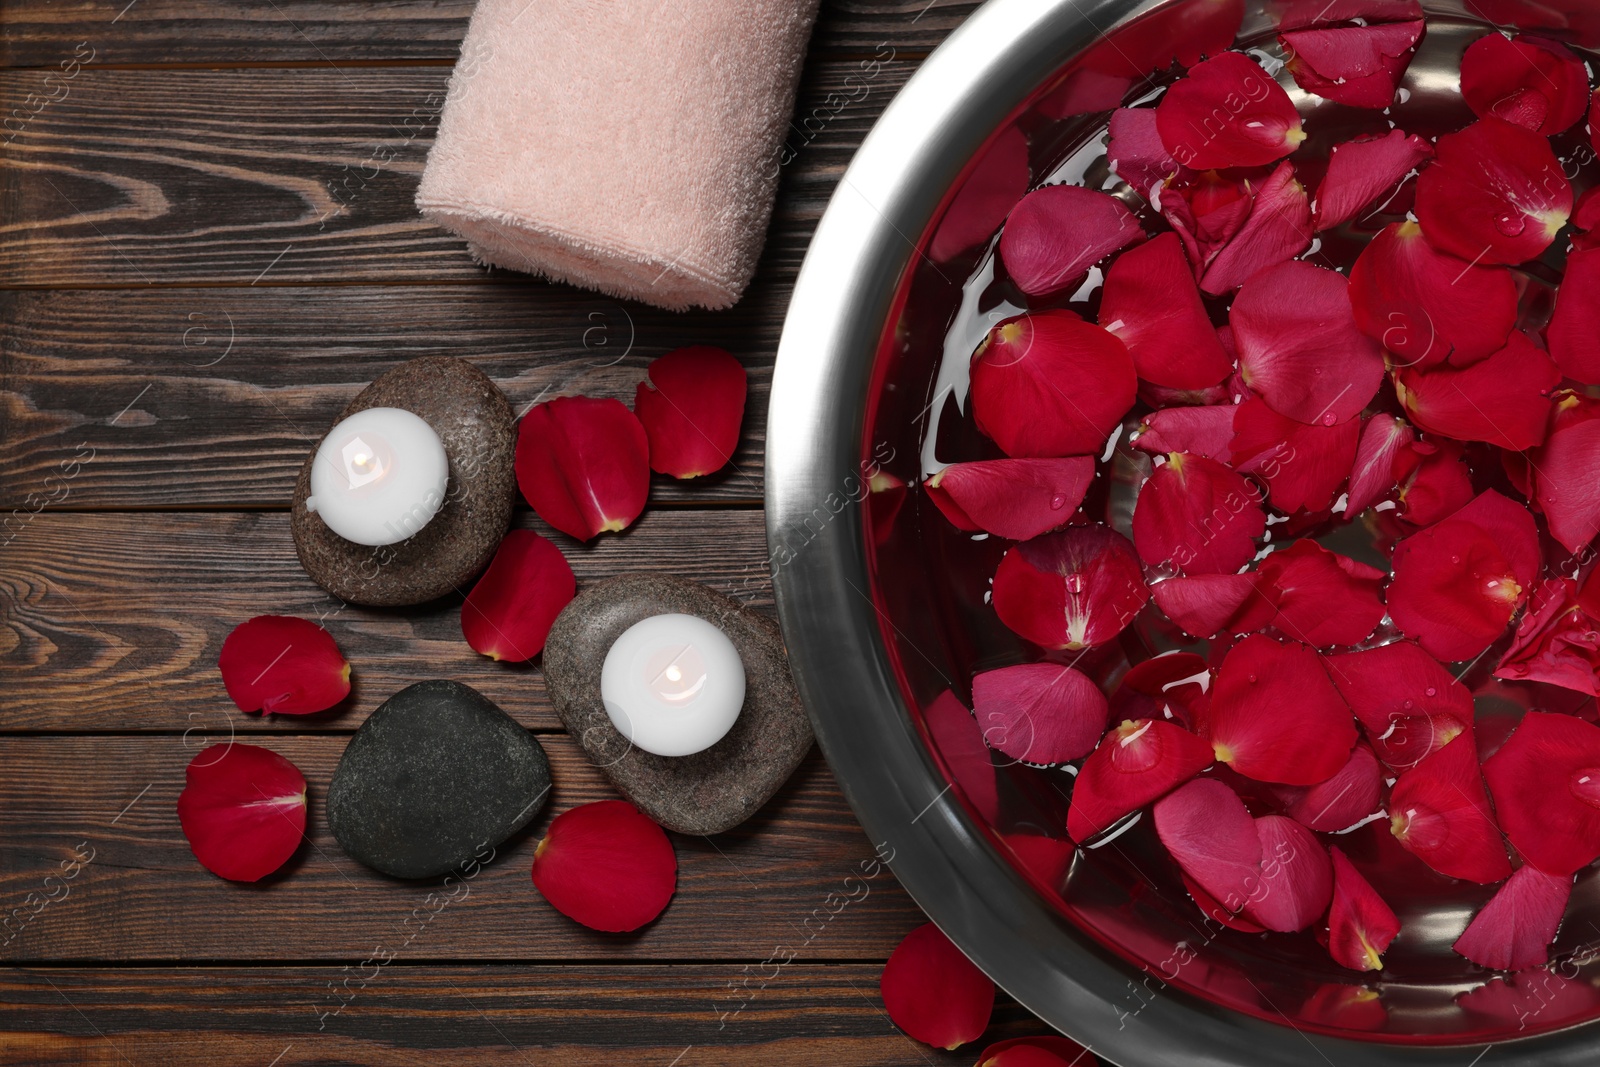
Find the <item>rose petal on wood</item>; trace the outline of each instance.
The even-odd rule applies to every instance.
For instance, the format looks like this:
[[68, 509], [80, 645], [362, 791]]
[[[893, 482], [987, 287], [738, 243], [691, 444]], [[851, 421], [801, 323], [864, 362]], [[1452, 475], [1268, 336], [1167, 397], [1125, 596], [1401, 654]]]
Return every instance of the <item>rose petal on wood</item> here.
[[742, 364], [727, 351], [711, 346], [694, 346], [677, 349], [651, 362], [647, 369], [648, 381], [638, 384], [633, 409], [648, 438], [651, 470], [684, 480], [709, 474], [727, 465], [738, 445], [747, 392], [747, 377]]
[[677, 866], [673, 848], [663, 829], [624, 800], [591, 802], [568, 810], [555, 818], [536, 847], [532, 867], [532, 884], [557, 911], [583, 925], [606, 932], [634, 931], [657, 919], [675, 894]]
[[581, 397], [563, 397], [535, 405], [520, 422], [515, 462], [517, 481], [523, 496], [546, 523], [584, 542], [603, 532], [621, 532], [641, 514], [649, 495], [649, 438], [639, 419], [618, 400]]
[[266, 748], [231, 741], [201, 749], [186, 767], [186, 783], [176, 805], [181, 829], [197, 860], [210, 872], [228, 880], [255, 882], [279, 869], [297, 850], [304, 835], [307, 805], [305, 777], [289, 760]]
[[470, 647], [496, 661], [525, 662], [541, 652], [555, 618], [576, 595], [575, 574], [558, 548], [550, 541], [531, 531], [513, 530], [506, 534], [489, 566], [466, 597], [461, 612], [461, 628]]
[[952, 1050], [980, 1037], [988, 1025], [993, 1009], [995, 986], [933, 923], [927, 923], [911, 931], [892, 952], [880, 978], [880, 990], [889, 1019], [910, 1037], [934, 1047]]
[[228, 695], [242, 711], [272, 714], [308, 714], [326, 710], [343, 701], [350, 691], [351, 668], [330, 634], [318, 625], [297, 617], [262, 615], [236, 626], [223, 641], [217, 663]]

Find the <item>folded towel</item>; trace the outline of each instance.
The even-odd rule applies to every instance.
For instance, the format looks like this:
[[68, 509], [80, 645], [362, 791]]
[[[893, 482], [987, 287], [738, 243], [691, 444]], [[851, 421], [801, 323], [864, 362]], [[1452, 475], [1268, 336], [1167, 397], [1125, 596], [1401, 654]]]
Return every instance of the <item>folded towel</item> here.
[[738, 299], [754, 272], [769, 220], [794, 93], [818, 0], [479, 0], [469, 27], [415, 202], [426, 217], [466, 238], [475, 259], [674, 309], [728, 307]]

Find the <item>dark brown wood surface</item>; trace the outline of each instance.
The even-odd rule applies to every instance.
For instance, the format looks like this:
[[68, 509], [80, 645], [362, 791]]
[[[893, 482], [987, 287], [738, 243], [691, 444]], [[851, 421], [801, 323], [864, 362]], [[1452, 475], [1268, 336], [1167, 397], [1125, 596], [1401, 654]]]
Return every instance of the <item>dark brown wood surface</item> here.
[[[532, 849], [554, 811], [615, 794], [558, 727], [536, 666], [508, 667], [474, 656], [459, 634], [459, 597], [400, 612], [345, 606], [313, 585], [296, 564], [285, 511], [299, 463], [349, 398], [376, 375], [410, 357], [442, 353], [472, 360], [499, 382], [519, 411], [542, 397], [578, 393], [630, 399], [649, 359], [686, 343], [721, 344], [743, 360], [752, 382], [743, 443], [730, 471], [684, 484], [657, 478], [648, 513], [628, 533], [585, 546], [555, 535], [583, 584], [617, 573], [665, 572], [698, 579], [770, 613], [760, 496], [772, 361], [793, 278], [831, 190], [872, 121], [925, 55], [977, 5], [953, 0], [826, 0], [811, 49], [795, 118], [816, 131], [787, 167], [757, 283], [733, 311], [678, 315], [472, 265], [460, 240], [421, 221], [411, 204], [471, 0], [0, 0], [0, 208], [0, 942], [0, 1063], [9, 1064], [781, 1064], [965, 1064], [976, 1054], [918, 1046], [889, 1025], [876, 987], [883, 960], [922, 915], [886, 869], [860, 881], [873, 852], [817, 753], [749, 824], [714, 838], [673, 837], [680, 863], [678, 895], [660, 920], [635, 936], [596, 935], [556, 915], [529, 884]], [[452, 677], [481, 689], [541, 737], [556, 781], [548, 810], [474, 879], [454, 889], [388, 880], [347, 859], [327, 832], [320, 799], [348, 735], [387, 694], [422, 677]], [[185, 764], [202, 746], [232, 739], [269, 746], [297, 762], [312, 784], [308, 840], [283, 872], [254, 887], [220, 882], [194, 862], [174, 816]], [[318, 716], [242, 716], [225, 697], [215, 663], [222, 638], [242, 619], [270, 611], [322, 620], [355, 665], [355, 691], [343, 706]], [[988, 1040], [1043, 1030], [1003, 995]], [[866, 60], [882, 64], [864, 91], [830, 97]], [[550, 533], [524, 509], [517, 524]]]

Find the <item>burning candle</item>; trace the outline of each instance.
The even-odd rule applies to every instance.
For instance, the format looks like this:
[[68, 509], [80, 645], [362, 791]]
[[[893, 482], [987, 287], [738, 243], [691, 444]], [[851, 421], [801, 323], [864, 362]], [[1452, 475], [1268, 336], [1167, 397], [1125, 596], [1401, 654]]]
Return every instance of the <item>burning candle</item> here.
[[728, 733], [741, 711], [745, 693], [745, 673], [736, 648], [721, 629], [696, 615], [664, 614], [642, 620], [625, 631], [611, 647], [602, 666], [601, 694], [611, 722], [631, 743], [648, 752], [664, 756], [684, 756], [708, 749]]
[[375, 546], [393, 544], [413, 536], [432, 519], [444, 502], [449, 463], [438, 435], [422, 418], [404, 409], [379, 407], [363, 410], [337, 424], [321, 442], [312, 467], [307, 510], [318, 514], [333, 532], [354, 543]]

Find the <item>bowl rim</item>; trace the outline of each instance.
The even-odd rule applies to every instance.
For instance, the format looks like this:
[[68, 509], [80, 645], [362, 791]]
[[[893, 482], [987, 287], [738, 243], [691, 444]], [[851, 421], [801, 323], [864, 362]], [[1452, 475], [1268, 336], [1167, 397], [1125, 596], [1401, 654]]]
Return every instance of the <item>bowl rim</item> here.
[[967, 163], [1050, 76], [1105, 33], [1157, 8], [1166, 0], [989, 0], [923, 62], [865, 139], [838, 185], [812, 239], [796, 283], [778, 349], [767, 428], [766, 504], [769, 569], [794, 677], [823, 752], [858, 820], [914, 900], [996, 984], [1044, 1021], [1120, 1067], [1167, 1067], [1172, 1063], [1298, 1067], [1321, 1060], [1332, 1066], [1563, 1067], [1592, 1061], [1594, 1024], [1581, 1024], [1536, 1037], [1486, 1044], [1422, 1045], [1337, 1038], [1255, 1019], [1170, 988], [1102, 947], [1043, 899], [996, 849], [950, 791], [911, 718], [890, 663], [871, 589], [859, 485], [872, 372], [889, 316], [920, 236]]

